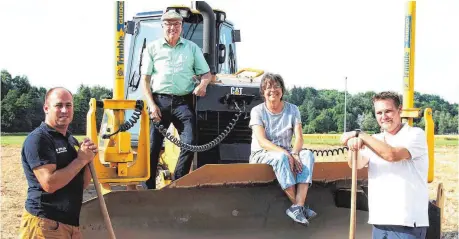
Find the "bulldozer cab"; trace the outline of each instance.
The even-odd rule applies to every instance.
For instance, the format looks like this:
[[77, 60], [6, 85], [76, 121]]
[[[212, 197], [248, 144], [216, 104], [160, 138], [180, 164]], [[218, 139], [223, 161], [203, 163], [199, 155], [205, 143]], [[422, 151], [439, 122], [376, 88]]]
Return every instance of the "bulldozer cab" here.
[[[195, 98], [195, 107], [197, 118], [197, 133], [198, 144], [207, 149], [196, 153], [192, 170], [207, 164], [213, 164], [243, 162], [247, 163], [250, 152], [251, 131], [248, 127], [250, 108], [262, 102], [259, 93], [259, 81], [255, 80], [253, 76], [258, 76], [263, 72], [259, 70], [247, 69], [236, 73], [237, 65], [236, 43], [240, 41], [240, 31], [234, 29], [233, 24], [226, 19], [226, 13], [220, 10], [212, 9], [215, 18], [213, 22], [205, 21], [200, 12], [181, 5], [169, 6], [166, 10], [174, 9], [184, 18], [181, 37], [194, 42], [204, 51], [209, 48], [208, 52], [203, 53], [215, 77], [213, 81], [207, 88], [207, 96]], [[141, 59], [149, 42], [163, 37], [163, 30], [160, 19], [164, 11], [140, 12], [130, 21], [126, 25], [126, 31], [130, 36], [130, 41], [126, 73], [128, 78], [125, 82], [126, 99], [133, 100], [143, 99], [139, 83], [142, 72], [140, 68]], [[164, 187], [172, 181], [170, 177], [174, 170], [180, 148], [169, 140], [165, 139], [163, 150], [160, 157], [160, 164], [158, 168], [158, 187]], [[130, 129], [131, 141], [134, 148], [138, 145], [139, 123]], [[209, 147], [209, 142], [213, 142], [224, 130], [228, 131], [221, 143], [213, 147]], [[235, 118], [238, 111], [233, 103], [237, 96], [240, 100], [239, 104], [243, 110], [239, 117]], [[207, 24], [209, 30], [215, 32], [209, 36], [204, 35], [204, 26]], [[178, 138], [173, 124], [167, 130]], [[217, 46], [214, 50], [207, 46], [213, 39]], [[230, 131], [226, 128], [233, 123], [236, 125]], [[126, 111], [126, 121], [133, 111]], [[252, 77], [249, 72], [255, 72]], [[198, 81], [198, 76], [193, 80]]]
[[[141, 57], [146, 45], [153, 41], [163, 37], [163, 30], [160, 19], [164, 11], [153, 11], [149, 12], [144, 12], [136, 14], [132, 20], [127, 22], [126, 27], [126, 34], [130, 35], [130, 41], [126, 74], [126, 80], [124, 86], [126, 90], [126, 99], [137, 99], [142, 98], [139, 83], [142, 72], [140, 71]], [[237, 66], [236, 43], [240, 41], [240, 31], [234, 29], [233, 24], [226, 19], [226, 13], [215, 9], [216, 21], [214, 40], [218, 45], [218, 57], [213, 58], [216, 64], [216, 68], [214, 73], [225, 74], [232, 74], [236, 73]], [[180, 11], [184, 18], [181, 37], [196, 43], [202, 50], [204, 47], [204, 23], [202, 15], [196, 11], [192, 11], [189, 7], [181, 6], [167, 8], [181, 9]], [[216, 53], [208, 53], [204, 55], [208, 59], [210, 54]], [[133, 128], [133, 132], [137, 132]]]
[[[224, 11], [213, 9], [204, 2], [196, 1], [194, 7], [175, 5], [163, 10], [139, 13], [124, 24], [129, 41], [126, 72], [122, 81], [115, 81], [115, 99], [98, 102], [92, 100], [88, 120], [88, 134], [99, 142], [99, 153], [94, 161], [99, 180], [108, 191], [104, 197], [115, 233], [118, 238], [347, 238], [350, 230], [351, 185], [351, 170], [346, 161], [330, 162], [322, 161], [314, 163], [313, 182], [309, 189], [306, 203], [318, 213], [307, 228], [295, 223], [284, 212], [291, 204], [277, 182], [271, 166], [263, 164], [248, 164], [252, 130], [248, 127], [251, 109], [262, 102], [259, 77], [264, 71], [250, 68], [238, 69], [237, 62], [236, 43], [241, 40], [240, 34], [227, 19]], [[158, 172], [159, 189], [134, 191], [116, 190], [110, 185], [137, 185], [157, 172], [149, 172], [149, 131], [151, 126], [139, 84], [141, 75], [140, 66], [142, 56], [148, 43], [163, 36], [160, 19], [163, 12], [172, 8], [184, 17], [182, 37], [192, 41], [200, 47], [215, 79], [208, 85], [206, 97], [196, 97], [194, 105], [197, 118], [197, 144], [189, 148], [195, 152], [193, 171], [178, 180], [172, 181], [170, 177], [174, 170], [180, 148], [172, 137], [165, 139]], [[368, 219], [367, 186], [367, 168], [358, 171], [356, 179], [358, 185], [355, 199], [356, 215], [355, 238], [370, 238], [371, 226], [367, 224]], [[107, 228], [102, 217], [97, 199], [92, 199], [83, 203], [80, 219], [81, 230], [85, 238], [103, 238], [107, 236]], [[104, 108], [105, 114], [100, 131], [95, 130], [95, 106]], [[328, 156], [329, 150], [316, 151], [316, 155]], [[177, 137], [177, 132], [170, 126], [168, 135]], [[331, 154], [345, 151], [336, 150]]]

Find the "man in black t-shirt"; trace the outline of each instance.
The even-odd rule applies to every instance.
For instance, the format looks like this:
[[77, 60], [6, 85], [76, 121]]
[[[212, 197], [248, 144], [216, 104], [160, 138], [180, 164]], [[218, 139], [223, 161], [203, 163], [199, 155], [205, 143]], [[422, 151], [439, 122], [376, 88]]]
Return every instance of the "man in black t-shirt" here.
[[82, 238], [79, 229], [79, 218], [82, 202], [83, 190], [90, 184], [91, 176], [88, 164], [92, 161], [97, 151], [97, 146], [87, 138], [80, 144], [67, 129], [73, 118], [73, 96], [66, 88], [57, 87], [49, 90], [46, 94], [43, 108], [46, 115], [44, 122], [27, 136], [21, 152], [23, 169], [28, 183], [28, 193], [19, 233], [19, 238]]

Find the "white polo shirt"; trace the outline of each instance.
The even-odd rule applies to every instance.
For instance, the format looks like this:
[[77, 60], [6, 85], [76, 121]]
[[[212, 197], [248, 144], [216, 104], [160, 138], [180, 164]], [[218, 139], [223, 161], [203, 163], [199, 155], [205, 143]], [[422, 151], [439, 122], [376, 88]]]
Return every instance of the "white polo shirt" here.
[[428, 213], [428, 203], [429, 199], [427, 182], [428, 168], [428, 157], [426, 136], [422, 129], [404, 124], [399, 132], [391, 137], [385, 137], [385, 133], [380, 133], [373, 136], [379, 140], [384, 141], [388, 144], [394, 147], [405, 147], [410, 153], [412, 158], [395, 162], [388, 162], [377, 155], [367, 147], [361, 151], [362, 156], [369, 158], [368, 173], [368, 184], [369, 224], [378, 225], [397, 225], [413, 227], [415, 225], [418, 227], [429, 226]]

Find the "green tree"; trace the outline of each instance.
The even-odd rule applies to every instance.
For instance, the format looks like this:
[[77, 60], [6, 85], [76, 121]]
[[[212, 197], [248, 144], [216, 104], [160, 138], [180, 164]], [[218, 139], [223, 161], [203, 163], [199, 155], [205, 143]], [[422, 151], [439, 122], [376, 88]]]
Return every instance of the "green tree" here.
[[23, 76], [15, 76], [11, 81], [12, 90], [13, 89], [19, 90], [17, 91], [22, 94], [30, 92], [31, 86], [27, 77]]
[[424, 117], [419, 117], [421, 118], [414, 119], [413, 122], [414, 126], [417, 127], [424, 129], [425, 129], [425, 121]]
[[289, 102], [298, 106], [302, 105], [304, 100], [306, 96], [305, 91], [303, 88], [294, 86], [289, 92], [290, 92], [289, 98], [285, 99]]
[[336, 131], [337, 127], [334, 121], [333, 120], [333, 116], [334, 112], [332, 109], [328, 109], [323, 111], [312, 121], [311, 122], [310, 126], [313, 127], [315, 132], [318, 133], [327, 133], [331, 131]]
[[380, 132], [380, 128], [374, 116], [369, 112], [364, 114], [364, 118], [362, 124], [362, 129], [365, 131], [372, 133], [376, 133]]
[[319, 113], [319, 111], [313, 106], [313, 102], [309, 101], [302, 104], [299, 108], [301, 118], [303, 125], [308, 124], [314, 119], [316, 118]]
[[9, 90], [3, 100], [2, 98], [1, 105], [1, 121], [2, 131], [7, 132], [14, 132], [14, 127], [16, 123], [17, 108], [16, 107], [15, 108], [17, 99], [20, 97], [20, 93], [16, 90]]
[[16, 119], [22, 119], [20, 120], [16, 120], [15, 123], [15, 127], [16, 131], [27, 132], [31, 130], [32, 128], [32, 117], [30, 117], [29, 112], [33, 111], [33, 99], [30, 99], [30, 94], [28, 93], [23, 93], [17, 100], [15, 104], [16, 110], [15, 115]]
[[1, 99], [2, 101], [12, 87], [11, 83], [12, 79], [11, 74], [5, 70], [2, 70], [1, 73]]
[[108, 89], [104, 87], [99, 86], [95, 86], [90, 88], [89, 87], [91, 98], [95, 98], [97, 100], [112, 98], [112, 90]]
[[311, 134], [315, 133], [315, 129], [314, 126], [313, 126], [309, 124], [305, 125], [304, 125], [303, 129], [303, 133], [306, 134]]
[[[285, 92], [285, 99], [299, 107], [304, 133], [344, 132], [344, 116], [346, 112], [346, 129], [351, 130], [359, 128], [369, 131], [378, 131], [379, 129], [373, 116], [373, 104], [371, 99], [375, 92], [369, 91], [356, 94], [348, 94], [347, 108], [344, 112], [344, 92], [335, 90], [318, 90], [311, 87], [303, 87], [295, 86]], [[47, 90], [42, 87], [38, 88], [30, 84], [27, 76], [13, 76], [6, 70], [1, 70], [1, 126], [3, 132], [25, 132], [37, 127], [44, 118], [43, 108], [44, 96]], [[415, 107], [424, 111], [427, 107], [432, 109], [436, 134], [458, 134], [458, 104], [452, 104], [446, 101], [439, 96], [415, 92]], [[86, 118], [89, 108], [89, 102], [92, 97], [99, 100], [106, 98], [111, 98], [112, 90], [97, 86], [91, 87], [80, 85], [74, 97], [74, 119], [70, 129], [77, 134], [86, 133]], [[97, 125], [99, 128], [103, 113], [101, 108], [96, 110]], [[414, 125], [424, 128], [424, 120], [422, 117], [414, 120]], [[128, 111], [127, 117], [131, 117]]]
[[77, 91], [73, 98], [74, 98], [74, 115], [72, 124], [70, 125], [72, 133], [85, 134], [86, 132], [86, 120], [87, 114], [89, 110], [89, 103], [91, 98], [91, 92], [89, 87], [82, 85], [81, 84]]
[[450, 128], [451, 126], [450, 130], [452, 131], [448, 132], [454, 134], [459, 134], [459, 116], [457, 115], [452, 118]]

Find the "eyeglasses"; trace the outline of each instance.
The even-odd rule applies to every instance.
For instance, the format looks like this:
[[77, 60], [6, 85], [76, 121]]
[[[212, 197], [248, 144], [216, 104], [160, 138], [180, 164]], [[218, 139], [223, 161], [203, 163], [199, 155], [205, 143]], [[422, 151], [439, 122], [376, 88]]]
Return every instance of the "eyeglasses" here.
[[266, 88], [266, 90], [275, 89], [276, 90], [281, 88], [281, 86], [277, 84], [273, 85], [268, 85]]
[[182, 23], [180, 22], [171, 23], [167, 22], [164, 22], [163, 25], [169, 28], [173, 27], [171, 26], [178, 27], [182, 25]]

